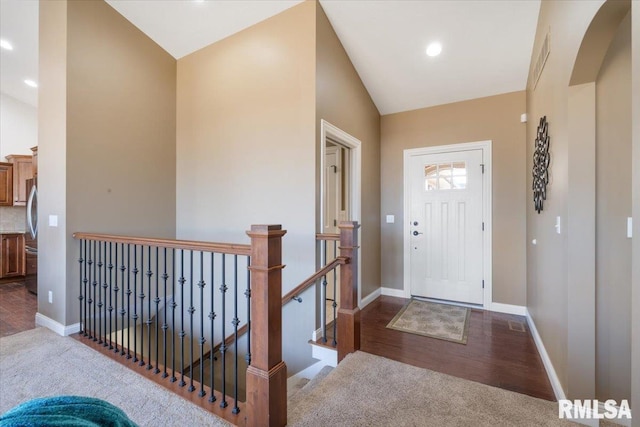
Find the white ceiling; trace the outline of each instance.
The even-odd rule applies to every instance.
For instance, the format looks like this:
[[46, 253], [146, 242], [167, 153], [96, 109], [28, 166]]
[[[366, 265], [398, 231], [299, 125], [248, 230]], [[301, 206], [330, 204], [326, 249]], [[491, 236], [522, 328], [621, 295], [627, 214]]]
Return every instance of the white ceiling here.
[[[525, 89], [540, 4], [540, 0], [513, 1], [492, 0], [319, 0], [381, 114], [386, 114]], [[297, 4], [300, 0], [208, 0], [201, 2], [190, 0], [106, 0], [109, 4], [176, 58], [182, 57], [278, 13]], [[15, 50], [11, 52], [2, 51], [2, 91], [32, 105], [36, 103], [35, 91], [25, 86], [23, 80], [37, 73], [37, 0], [0, 0], [1, 36], [13, 42]], [[433, 40], [443, 44], [443, 53], [434, 59], [425, 55], [426, 46]]]
[[[322, 5], [343, 45], [381, 114], [387, 114], [525, 89], [540, 5], [540, 0], [514, 1], [465, 0], [461, 1], [414, 0], [342, 1], [321, 0]], [[439, 57], [429, 57], [425, 55], [426, 46], [433, 41], [439, 41], [444, 47]]]
[[104, 0], [173, 56], [178, 59], [193, 52], [277, 14], [301, 2], [303, 0], [251, 0], [247, 1], [229, 0], [209, 0], [203, 1], [181, 0]]

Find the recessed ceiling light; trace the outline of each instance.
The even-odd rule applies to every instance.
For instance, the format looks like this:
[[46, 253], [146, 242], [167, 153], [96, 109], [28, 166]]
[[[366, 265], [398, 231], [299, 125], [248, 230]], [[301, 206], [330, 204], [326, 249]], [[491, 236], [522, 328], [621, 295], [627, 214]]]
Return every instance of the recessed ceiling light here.
[[37, 88], [38, 86], [38, 84], [34, 81], [30, 79], [25, 79], [24, 82], [27, 85], [33, 88]]
[[442, 49], [442, 45], [438, 42], [434, 42], [430, 44], [429, 44], [426, 50], [426, 54], [431, 57], [433, 57], [437, 56], [441, 53]]
[[0, 39], [0, 47], [6, 50], [10, 50], [9, 51], [13, 50], [13, 47], [11, 43], [4, 39]]

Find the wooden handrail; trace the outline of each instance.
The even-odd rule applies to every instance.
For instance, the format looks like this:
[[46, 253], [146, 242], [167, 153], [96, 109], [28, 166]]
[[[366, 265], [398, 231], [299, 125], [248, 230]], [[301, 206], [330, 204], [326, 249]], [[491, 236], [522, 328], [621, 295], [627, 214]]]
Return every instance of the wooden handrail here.
[[316, 240], [335, 241], [339, 241], [340, 239], [340, 234], [326, 233], [320, 233], [316, 234]]
[[339, 256], [324, 267], [315, 273], [305, 280], [299, 285], [285, 295], [282, 299], [282, 306], [283, 306], [293, 299], [291, 298], [295, 296], [304, 291], [316, 282], [320, 277], [324, 276], [328, 273], [334, 269], [339, 265], [343, 265], [349, 263], [349, 258], [341, 256]]
[[[336, 266], [345, 264], [349, 262], [348, 257], [338, 257], [317, 272], [315, 273], [287, 294], [282, 299], [282, 307], [292, 300], [292, 297], [303, 292], [314, 283], [319, 278], [325, 275], [335, 268]], [[248, 325], [245, 324], [237, 330], [238, 339], [248, 331]], [[227, 346], [234, 342], [235, 338], [235, 332], [226, 337], [224, 341]], [[222, 343], [218, 343], [213, 349], [214, 354], [221, 348]], [[205, 357], [208, 357], [208, 353]]]
[[251, 245], [247, 244], [222, 243], [198, 241], [141, 237], [125, 236], [91, 233], [78, 232], [73, 234], [74, 239], [80, 239], [96, 241], [130, 244], [179, 249], [220, 253], [236, 255], [251, 255]]

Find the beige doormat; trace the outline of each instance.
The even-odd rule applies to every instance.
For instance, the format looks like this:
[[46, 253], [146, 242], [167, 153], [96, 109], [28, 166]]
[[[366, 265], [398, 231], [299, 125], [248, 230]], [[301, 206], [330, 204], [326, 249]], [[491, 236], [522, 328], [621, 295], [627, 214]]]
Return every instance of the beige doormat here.
[[417, 300], [412, 299], [406, 304], [387, 326], [388, 328], [419, 335], [431, 337], [463, 344], [467, 343], [468, 330], [469, 326], [470, 309], [463, 307]]

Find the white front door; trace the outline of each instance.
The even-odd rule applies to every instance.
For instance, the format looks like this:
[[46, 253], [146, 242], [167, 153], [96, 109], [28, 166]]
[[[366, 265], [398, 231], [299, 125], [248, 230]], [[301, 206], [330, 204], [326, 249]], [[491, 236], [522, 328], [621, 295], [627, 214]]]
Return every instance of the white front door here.
[[434, 154], [411, 155], [408, 165], [409, 169], [410, 242], [409, 255], [411, 295], [474, 304], [483, 304], [483, 149], [469, 150]]

